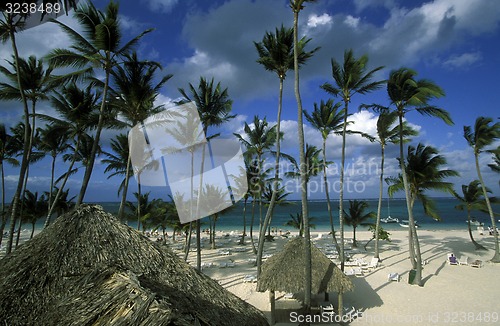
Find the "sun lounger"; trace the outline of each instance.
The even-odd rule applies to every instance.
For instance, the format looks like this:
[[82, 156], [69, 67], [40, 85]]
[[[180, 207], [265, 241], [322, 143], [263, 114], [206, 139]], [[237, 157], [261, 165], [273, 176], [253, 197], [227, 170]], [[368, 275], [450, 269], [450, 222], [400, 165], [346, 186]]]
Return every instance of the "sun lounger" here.
[[478, 268], [482, 267], [482, 261], [480, 260], [473, 260], [472, 262], [472, 259], [469, 263], [469, 266]]
[[363, 276], [363, 272], [361, 267], [354, 267], [353, 269], [356, 276]]
[[399, 282], [400, 280], [400, 275], [397, 273], [392, 273], [388, 274], [388, 281], [394, 281]]
[[458, 265], [457, 257], [452, 254], [448, 254], [448, 263], [451, 265]]
[[468, 265], [469, 258], [466, 256], [461, 256], [458, 260], [459, 265]]
[[257, 277], [254, 275], [249, 274], [245, 275], [245, 276], [243, 280], [243, 282], [248, 283], [253, 283], [257, 282]]
[[351, 268], [346, 269], [344, 270], [344, 274], [347, 276], [354, 276], [355, 274], [354, 270]]
[[285, 299], [289, 300], [293, 299], [293, 293], [287, 293], [282, 297]]
[[335, 315], [335, 309], [333, 305], [334, 304], [331, 304], [327, 306], [321, 306], [320, 308], [321, 314]]
[[373, 257], [370, 262], [366, 267], [369, 269], [376, 269], [378, 267], [379, 259], [380, 258]]
[[230, 268], [234, 268], [236, 265], [236, 263], [232, 262], [228, 262], [227, 261], [226, 266]]
[[218, 253], [220, 255], [226, 255], [226, 256], [231, 254], [229, 250], [219, 250]]

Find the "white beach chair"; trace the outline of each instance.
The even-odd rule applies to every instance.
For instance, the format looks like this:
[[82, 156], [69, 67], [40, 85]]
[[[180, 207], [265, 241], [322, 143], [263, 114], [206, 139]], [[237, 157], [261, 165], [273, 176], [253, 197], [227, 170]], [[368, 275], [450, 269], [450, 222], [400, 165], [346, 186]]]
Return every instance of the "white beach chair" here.
[[293, 299], [293, 293], [286, 293], [283, 297], [284, 299], [291, 300]]
[[355, 274], [354, 270], [351, 268], [346, 269], [344, 270], [344, 274], [347, 276], [354, 276]]
[[458, 260], [459, 265], [468, 265], [469, 258], [466, 256], [461, 256]]
[[361, 267], [354, 267], [353, 269], [356, 276], [363, 276], [363, 272]]
[[376, 269], [378, 267], [379, 259], [380, 258], [373, 257], [367, 267], [369, 269]]
[[449, 255], [448, 253], [447, 260], [450, 265], [458, 265], [458, 262], [456, 256], [453, 255], [455, 254], [450, 253]]
[[388, 276], [388, 281], [394, 281], [399, 282], [400, 280], [400, 275], [397, 273], [389, 273]]
[[482, 261], [480, 260], [472, 260], [468, 262], [469, 266], [479, 268], [483, 267], [482, 266]]
[[254, 275], [249, 274], [245, 275], [245, 276], [243, 280], [243, 282], [248, 283], [253, 283], [257, 282], [257, 277]]

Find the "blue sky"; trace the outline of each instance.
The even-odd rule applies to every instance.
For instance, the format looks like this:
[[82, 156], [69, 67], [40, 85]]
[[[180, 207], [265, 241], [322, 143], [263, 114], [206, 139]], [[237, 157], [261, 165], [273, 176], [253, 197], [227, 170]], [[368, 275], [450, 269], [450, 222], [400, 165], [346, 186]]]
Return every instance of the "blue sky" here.
[[[464, 125], [472, 125], [479, 115], [499, 118], [498, 100], [500, 67], [500, 2], [493, 0], [470, 1], [466, 0], [405, 1], [387, 0], [329, 0], [307, 5], [301, 13], [299, 25], [301, 34], [311, 38], [310, 47], [322, 47], [301, 71], [301, 89], [304, 108], [311, 111], [314, 102], [330, 99], [328, 95], [318, 87], [325, 82], [332, 82], [330, 61], [332, 57], [341, 62], [344, 50], [352, 48], [357, 56], [368, 54], [370, 68], [382, 65], [386, 67], [376, 78], [385, 79], [391, 70], [404, 66], [415, 69], [421, 78], [432, 79], [445, 90], [447, 96], [432, 103], [451, 112], [455, 125], [449, 126], [438, 120], [411, 113], [406, 118], [421, 133], [414, 141], [435, 146], [448, 160], [448, 166], [460, 172], [461, 177], [450, 179], [459, 187], [476, 177], [472, 151], [467, 146], [462, 136]], [[293, 17], [287, 0], [243, 0], [215, 1], [141, 0], [120, 2], [121, 23], [127, 39], [152, 26], [156, 30], [142, 39], [138, 52], [142, 58], [158, 61], [164, 66], [163, 73], [174, 75], [162, 90], [157, 103], [163, 103], [179, 97], [178, 87], [187, 88], [189, 82], [197, 86], [200, 76], [213, 78], [227, 88], [233, 102], [233, 112], [239, 116], [220, 130], [226, 135], [242, 131], [244, 121], [249, 123], [256, 114], [272, 123], [276, 122], [278, 78], [256, 63], [257, 54], [252, 41], [261, 41], [266, 31], [272, 31], [282, 24], [292, 27]], [[378, 178], [375, 167], [379, 162], [379, 147], [355, 136], [348, 138], [347, 162], [352, 169], [347, 178], [355, 190], [348, 191], [346, 198], [370, 198], [378, 196]], [[47, 23], [18, 34], [20, 54], [43, 56], [52, 48], [69, 46], [68, 38], [53, 24]], [[294, 155], [297, 142], [297, 108], [293, 91], [293, 71], [285, 82], [282, 128], [285, 134], [282, 150]], [[353, 97], [351, 105], [353, 129], [375, 134], [376, 115], [370, 112], [358, 112], [357, 107], [363, 103], [387, 104], [386, 90], [382, 89], [367, 95]], [[117, 201], [117, 185], [122, 181], [117, 178], [108, 179], [99, 158], [86, 196], [87, 201]], [[48, 190], [50, 161], [45, 159], [30, 169], [30, 189], [37, 191]], [[10, 126], [20, 120], [22, 110], [18, 103], [0, 102], [0, 120]], [[498, 177], [485, 166], [492, 158], [485, 154], [481, 158], [485, 180], [490, 188], [498, 194]], [[327, 145], [327, 155], [332, 161], [339, 162], [341, 138], [332, 136]], [[387, 150], [386, 169], [387, 174], [397, 174], [396, 157], [398, 150], [393, 146]], [[6, 165], [7, 198], [14, 192], [18, 170]], [[321, 146], [320, 134], [305, 124], [306, 142]], [[0, 47], [1, 65], [11, 54], [10, 47], [6, 44]], [[76, 195], [82, 177], [79, 173], [68, 184]], [[106, 131], [103, 136], [105, 149], [116, 132]], [[71, 15], [58, 18], [63, 22], [78, 29]], [[166, 190], [145, 187], [145, 191], [151, 190], [154, 196], [164, 196]], [[48, 103], [39, 103], [40, 113], [52, 113]], [[108, 1], [95, 0], [94, 5], [103, 9]], [[57, 163], [59, 174], [67, 167], [60, 159]], [[311, 198], [322, 198], [322, 192], [312, 190]], [[339, 181], [332, 167], [330, 182]], [[130, 184], [131, 191], [136, 189], [135, 181]], [[372, 167], [372, 171], [363, 171], [362, 167]]]

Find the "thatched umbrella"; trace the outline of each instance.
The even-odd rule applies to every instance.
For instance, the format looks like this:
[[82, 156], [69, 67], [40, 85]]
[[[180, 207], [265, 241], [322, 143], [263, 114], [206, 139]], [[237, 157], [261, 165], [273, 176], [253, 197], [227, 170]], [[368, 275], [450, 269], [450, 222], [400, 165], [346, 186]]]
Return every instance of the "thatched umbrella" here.
[[[305, 268], [305, 239], [300, 237], [289, 240], [285, 245], [283, 250], [269, 258], [262, 266], [262, 271], [259, 277], [257, 285], [257, 290], [263, 292], [269, 289], [271, 302], [271, 313], [274, 317], [274, 292], [279, 291], [297, 293], [304, 290]], [[325, 292], [332, 292], [343, 293], [352, 290], [353, 285], [350, 279], [323, 253], [313, 245], [311, 245], [312, 277], [312, 285], [311, 290], [313, 294], [317, 294]]]
[[261, 312], [224, 289], [216, 282], [191, 267], [170, 250], [149, 240], [136, 231], [122, 224], [111, 215], [104, 212], [100, 206], [83, 205], [76, 211], [62, 216], [40, 234], [0, 261], [0, 323], [8, 325], [235, 325], [269, 325]]

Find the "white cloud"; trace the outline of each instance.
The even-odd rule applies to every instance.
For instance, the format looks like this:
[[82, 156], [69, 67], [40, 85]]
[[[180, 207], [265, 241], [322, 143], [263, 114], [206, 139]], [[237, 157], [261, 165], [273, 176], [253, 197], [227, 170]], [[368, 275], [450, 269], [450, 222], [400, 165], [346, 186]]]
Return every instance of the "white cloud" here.
[[173, 8], [178, 2], [178, 0], [142, 0], [142, 1], [147, 3], [149, 9], [154, 12], [159, 12], [166, 13], [170, 12]]
[[311, 27], [313, 28], [321, 26], [330, 26], [333, 24], [333, 20], [331, 16], [327, 13], [323, 13], [323, 14], [319, 16], [315, 14], [309, 15], [307, 23], [307, 27]]
[[454, 55], [445, 61], [444, 60], [444, 65], [450, 68], [459, 68], [471, 66], [471, 65], [480, 61], [481, 61], [482, 57], [481, 53], [479, 52], [470, 52], [468, 53], [464, 53], [460, 55]]
[[355, 29], [358, 27], [360, 20], [360, 18], [354, 17], [350, 15], [347, 15], [345, 18], [344, 23], [349, 26]]

